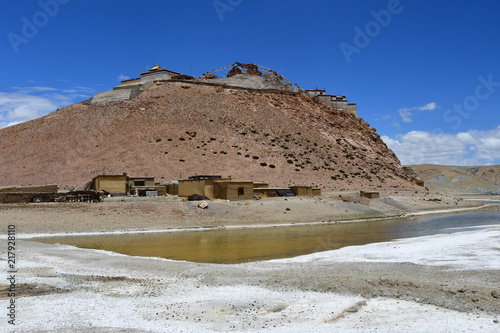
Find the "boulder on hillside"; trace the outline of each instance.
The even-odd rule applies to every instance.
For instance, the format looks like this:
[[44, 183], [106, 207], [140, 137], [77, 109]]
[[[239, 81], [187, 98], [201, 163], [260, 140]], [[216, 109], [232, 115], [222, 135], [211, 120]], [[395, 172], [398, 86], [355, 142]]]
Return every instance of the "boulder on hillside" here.
[[198, 78], [200, 79], [206, 79], [210, 80], [213, 79], [217, 79], [217, 75], [216, 75], [212, 73], [205, 73]]

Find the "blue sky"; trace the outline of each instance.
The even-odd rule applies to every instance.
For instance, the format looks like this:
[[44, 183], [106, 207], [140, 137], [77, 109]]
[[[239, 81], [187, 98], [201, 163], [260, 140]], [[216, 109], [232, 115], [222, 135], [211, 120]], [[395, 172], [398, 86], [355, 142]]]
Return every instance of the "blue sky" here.
[[3, 1], [0, 6], [0, 66], [2, 79], [0, 83], [0, 128], [39, 117], [67, 105], [92, 97], [94, 93], [109, 90], [125, 78], [133, 78], [156, 63], [178, 72], [198, 76], [213, 69], [229, 65], [236, 61], [256, 63], [276, 70], [305, 89], [324, 88], [330, 93], [347, 96], [349, 101], [357, 103], [359, 115], [373, 126], [404, 164], [434, 163], [460, 165], [500, 164], [500, 62], [500, 2], [493, 0], [464, 1], [396, 0], [346, 1], [247, 0], [147, 1], [42, 0], [38, 1]]

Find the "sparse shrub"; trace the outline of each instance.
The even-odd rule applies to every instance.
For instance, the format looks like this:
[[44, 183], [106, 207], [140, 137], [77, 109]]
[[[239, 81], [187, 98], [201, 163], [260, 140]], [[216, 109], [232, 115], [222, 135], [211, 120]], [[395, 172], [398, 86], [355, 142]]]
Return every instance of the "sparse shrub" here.
[[269, 167], [273, 169], [275, 168], [275, 165], [274, 164], [270, 164]]
[[267, 163], [265, 162], [261, 162], [260, 165], [263, 166], [267, 166]]
[[292, 164], [294, 163], [293, 160], [289, 160], [291, 159], [287, 160], [287, 163]]
[[257, 156], [251, 156], [253, 157], [251, 158], [256, 160], [260, 158]]
[[185, 162], [185, 160], [183, 159], [179, 159], [180, 162]]

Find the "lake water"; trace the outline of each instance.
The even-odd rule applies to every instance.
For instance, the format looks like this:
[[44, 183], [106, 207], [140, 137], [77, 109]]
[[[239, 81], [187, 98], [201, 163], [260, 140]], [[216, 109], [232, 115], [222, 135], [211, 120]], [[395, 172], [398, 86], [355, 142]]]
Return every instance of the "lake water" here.
[[482, 226], [500, 224], [500, 212], [481, 212], [414, 219], [402, 219], [357, 223], [311, 226], [278, 227], [253, 229], [216, 230], [124, 235], [52, 238], [34, 239], [40, 242], [53, 244], [57, 243], [86, 248], [105, 250], [135, 256], [159, 257], [177, 260], [184, 260], [196, 262], [233, 264], [247, 262], [291, 257], [350, 246], [389, 241], [396, 239], [457, 232], [476, 229]]

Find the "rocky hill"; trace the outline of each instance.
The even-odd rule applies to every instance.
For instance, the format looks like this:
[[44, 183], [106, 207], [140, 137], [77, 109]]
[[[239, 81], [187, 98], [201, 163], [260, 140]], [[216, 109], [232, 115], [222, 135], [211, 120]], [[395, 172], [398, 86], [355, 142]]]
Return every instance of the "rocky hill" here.
[[415, 165], [411, 167], [419, 177], [424, 181], [426, 186], [430, 189], [444, 191], [459, 194], [500, 194], [500, 166], [454, 166], [432, 165]]
[[155, 82], [129, 100], [94, 103], [89, 100], [74, 104], [37, 119], [0, 130], [0, 186], [56, 183], [62, 188], [81, 185], [99, 172], [109, 174], [127, 173], [133, 176], [149, 175], [165, 182], [198, 174], [230, 175], [235, 179], [269, 182], [270, 186], [285, 186], [291, 184], [306, 184], [320, 187], [327, 191], [349, 189], [417, 188], [413, 180], [405, 173], [396, 156], [384, 143], [374, 129], [361, 119], [348, 112], [317, 103], [306, 93], [234, 88], [208, 84], [198, 80]]

